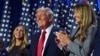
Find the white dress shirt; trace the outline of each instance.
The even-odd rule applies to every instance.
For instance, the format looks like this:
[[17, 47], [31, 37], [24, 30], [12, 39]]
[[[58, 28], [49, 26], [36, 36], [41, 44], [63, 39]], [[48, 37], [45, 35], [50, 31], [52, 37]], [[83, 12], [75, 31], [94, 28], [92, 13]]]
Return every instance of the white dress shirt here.
[[[45, 48], [48, 38], [52, 29], [53, 25], [51, 25], [45, 30], [46, 31], [45, 38], [45, 39], [42, 52], [41, 56], [43, 56], [43, 55]], [[42, 31], [40, 37], [41, 37], [43, 30]], [[39, 40], [40, 40], [40, 39], [39, 38]]]

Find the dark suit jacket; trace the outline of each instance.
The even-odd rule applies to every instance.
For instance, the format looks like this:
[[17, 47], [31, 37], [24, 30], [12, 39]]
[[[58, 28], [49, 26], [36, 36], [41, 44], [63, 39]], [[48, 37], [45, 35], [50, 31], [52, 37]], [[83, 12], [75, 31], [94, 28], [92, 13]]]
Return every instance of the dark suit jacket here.
[[[55, 42], [55, 37], [56, 37], [54, 33], [55, 32], [61, 30], [55, 27], [53, 27], [48, 38], [45, 48], [43, 56], [63, 56], [63, 52], [58, 48], [56, 43]], [[31, 47], [30, 48], [31, 52], [31, 56], [36, 56], [37, 47], [39, 39], [41, 32], [41, 31], [34, 34], [33, 35], [31, 43]]]

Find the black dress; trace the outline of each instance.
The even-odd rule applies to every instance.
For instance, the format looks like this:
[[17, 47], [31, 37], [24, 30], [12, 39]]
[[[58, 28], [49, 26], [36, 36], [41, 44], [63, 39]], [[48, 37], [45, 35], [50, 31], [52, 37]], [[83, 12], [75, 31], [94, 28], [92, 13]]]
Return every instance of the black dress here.
[[28, 48], [23, 48], [25, 49], [20, 50], [20, 46], [14, 46], [12, 50], [9, 52], [9, 56], [29, 56], [29, 53]]

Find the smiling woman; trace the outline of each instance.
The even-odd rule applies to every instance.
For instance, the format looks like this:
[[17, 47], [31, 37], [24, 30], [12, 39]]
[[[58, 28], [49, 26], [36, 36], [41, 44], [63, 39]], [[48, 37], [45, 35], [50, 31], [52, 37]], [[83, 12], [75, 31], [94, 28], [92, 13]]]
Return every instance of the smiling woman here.
[[11, 46], [8, 48], [9, 56], [17, 56], [15, 55], [20, 56], [29, 56], [28, 50], [27, 47], [28, 39], [27, 38], [27, 34], [26, 30], [24, 26], [18, 25], [20, 26], [17, 26], [14, 30], [12, 40]]
[[68, 53], [68, 56], [90, 56], [91, 53], [93, 49], [92, 47], [93, 47], [95, 39], [95, 35], [97, 30], [97, 20], [95, 16], [95, 14], [92, 8], [89, 4], [85, 3], [83, 3], [76, 5], [74, 8], [74, 15], [75, 19], [78, 24], [78, 25], [72, 32], [70, 36], [66, 33], [62, 31], [56, 32], [57, 39], [56, 44], [57, 42], [58, 47], [63, 48], [65, 51], [65, 53]]

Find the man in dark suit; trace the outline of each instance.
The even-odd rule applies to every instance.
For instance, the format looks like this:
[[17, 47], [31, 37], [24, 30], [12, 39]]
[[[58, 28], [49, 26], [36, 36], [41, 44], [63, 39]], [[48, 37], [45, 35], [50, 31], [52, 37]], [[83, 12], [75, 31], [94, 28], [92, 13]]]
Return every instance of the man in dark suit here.
[[[55, 37], [56, 37], [54, 33], [55, 32], [61, 30], [53, 26], [53, 20], [54, 22], [53, 14], [52, 10], [48, 8], [40, 8], [38, 9], [37, 10], [36, 17], [36, 21], [38, 25], [39, 28], [41, 29], [40, 32], [34, 33], [32, 38], [31, 45], [30, 50], [31, 48], [31, 56], [63, 56], [63, 52], [58, 48], [55, 42]], [[39, 43], [42, 37], [43, 37], [42, 33], [44, 32], [42, 31], [46, 31], [45, 36], [45, 40], [41, 42], [43, 45], [43, 46]], [[41, 49], [43, 50], [38, 50]]]

